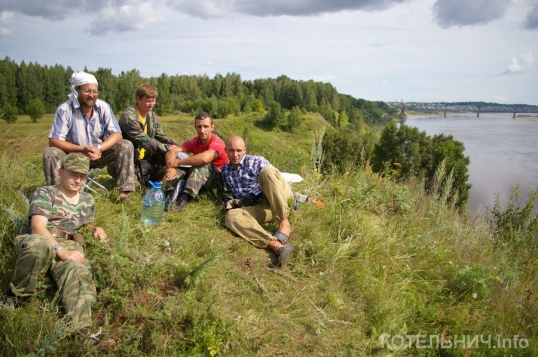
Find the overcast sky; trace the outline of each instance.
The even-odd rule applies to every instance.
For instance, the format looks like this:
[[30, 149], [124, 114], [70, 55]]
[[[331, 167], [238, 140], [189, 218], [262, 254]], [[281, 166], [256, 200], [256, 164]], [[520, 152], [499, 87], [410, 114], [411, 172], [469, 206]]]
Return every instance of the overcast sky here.
[[136, 68], [143, 77], [183, 74], [197, 75], [236, 72], [244, 79], [275, 77], [282, 75], [298, 80], [314, 80], [332, 83], [339, 92], [369, 100], [396, 101], [488, 101], [513, 104], [522, 103], [538, 105], [538, 65], [534, 63], [538, 52], [538, 0], [158, 0], [154, 1], [140, 0], [0, 0], [0, 59], [8, 56], [20, 65], [21, 60], [47, 65], [60, 64], [75, 70], [109, 68], [116, 74]]

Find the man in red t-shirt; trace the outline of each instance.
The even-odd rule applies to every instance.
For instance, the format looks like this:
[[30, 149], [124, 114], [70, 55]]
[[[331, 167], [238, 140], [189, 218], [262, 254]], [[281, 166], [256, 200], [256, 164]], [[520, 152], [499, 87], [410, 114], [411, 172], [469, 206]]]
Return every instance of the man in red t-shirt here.
[[[165, 178], [168, 182], [166, 186], [167, 190], [166, 197], [166, 209], [170, 210], [175, 202], [174, 210], [179, 211], [183, 210], [188, 202], [198, 195], [199, 191], [203, 188], [209, 190], [216, 188], [221, 184], [220, 168], [229, 161], [228, 157], [225, 151], [225, 144], [222, 139], [212, 133], [214, 128], [213, 119], [209, 113], [201, 112], [195, 116], [194, 125], [198, 136], [183, 143], [182, 146], [171, 148], [167, 153], [165, 157], [167, 168]], [[191, 157], [186, 154], [193, 154]]]

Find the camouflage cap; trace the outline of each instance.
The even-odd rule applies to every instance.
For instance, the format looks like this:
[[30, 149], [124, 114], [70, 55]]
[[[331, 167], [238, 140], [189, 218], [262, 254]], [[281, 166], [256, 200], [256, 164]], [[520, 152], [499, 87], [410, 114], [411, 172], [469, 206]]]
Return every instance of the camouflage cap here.
[[88, 175], [89, 171], [90, 162], [89, 158], [85, 155], [80, 153], [70, 153], [62, 160], [61, 168], [68, 170], [72, 172]]

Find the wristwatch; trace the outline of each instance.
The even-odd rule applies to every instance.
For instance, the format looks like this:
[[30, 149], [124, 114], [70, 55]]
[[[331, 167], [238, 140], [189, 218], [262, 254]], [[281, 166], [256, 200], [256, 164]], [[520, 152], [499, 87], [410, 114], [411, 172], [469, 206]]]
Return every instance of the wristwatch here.
[[63, 248], [64, 247], [60, 244], [55, 244], [54, 246], [54, 250], [57, 251]]
[[101, 154], [103, 150], [101, 145], [99, 144], [98, 143], [97, 148], [100, 150]]

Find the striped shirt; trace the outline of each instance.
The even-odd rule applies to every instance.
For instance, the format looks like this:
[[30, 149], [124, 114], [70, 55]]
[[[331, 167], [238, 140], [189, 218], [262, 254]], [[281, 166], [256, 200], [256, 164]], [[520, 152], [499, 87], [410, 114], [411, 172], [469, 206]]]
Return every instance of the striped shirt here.
[[57, 139], [67, 141], [76, 145], [83, 146], [96, 146], [101, 143], [109, 136], [114, 133], [121, 133], [119, 125], [109, 104], [98, 98], [93, 108], [92, 116], [89, 120], [80, 108], [74, 109], [71, 99], [59, 105], [56, 111], [55, 117], [48, 137], [51, 139]]
[[259, 186], [258, 179], [261, 169], [267, 166], [272, 166], [267, 159], [261, 156], [251, 155], [245, 155], [239, 164], [236, 171], [230, 163], [225, 164], [222, 168], [221, 173], [224, 185], [228, 194], [231, 194], [233, 198], [240, 199], [249, 193], [257, 196], [263, 193], [261, 187]]

